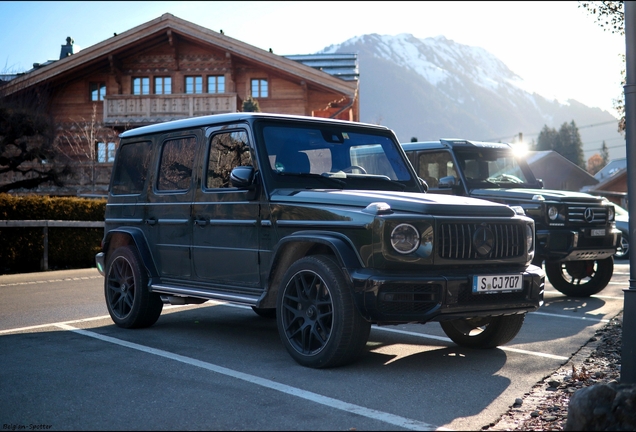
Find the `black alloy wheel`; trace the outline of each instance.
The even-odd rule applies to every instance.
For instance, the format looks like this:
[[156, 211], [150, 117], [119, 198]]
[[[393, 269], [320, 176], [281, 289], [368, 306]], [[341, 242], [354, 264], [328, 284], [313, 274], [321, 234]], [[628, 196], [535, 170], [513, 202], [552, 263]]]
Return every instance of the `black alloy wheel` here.
[[339, 366], [353, 362], [361, 355], [368, 339], [371, 324], [363, 318], [355, 306], [350, 289], [337, 263], [329, 256], [320, 255], [304, 257], [295, 262], [284, 275], [278, 295], [278, 308], [277, 321], [280, 337], [289, 354], [301, 365], [314, 368], [325, 368]]
[[148, 290], [148, 277], [136, 250], [130, 246], [122, 246], [114, 251], [109, 258], [106, 268], [106, 275], [104, 284], [105, 296], [108, 311], [114, 323], [120, 327], [127, 328], [139, 328], [151, 326], [158, 320], [164, 305], [159, 295]]
[[629, 240], [627, 236], [626, 238], [626, 233], [622, 233], [621, 242], [614, 255], [615, 260], [616, 259], [628, 259], [629, 257]]

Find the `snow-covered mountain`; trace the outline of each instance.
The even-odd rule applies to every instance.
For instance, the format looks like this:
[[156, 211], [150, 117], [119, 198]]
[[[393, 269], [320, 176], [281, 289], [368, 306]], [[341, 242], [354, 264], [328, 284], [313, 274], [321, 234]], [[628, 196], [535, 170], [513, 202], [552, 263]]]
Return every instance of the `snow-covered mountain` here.
[[535, 140], [544, 126], [559, 129], [562, 124], [574, 120], [582, 137], [586, 159], [595, 153], [599, 153], [604, 139], [609, 148], [611, 158], [625, 157], [624, 139], [617, 131], [617, 119], [611, 114], [598, 108], [588, 107], [574, 100], [563, 103], [548, 99], [528, 89], [525, 82], [496, 57], [482, 48], [459, 44], [442, 36], [419, 39], [410, 34], [391, 36], [370, 34], [350, 39], [342, 43], [325, 48], [322, 53], [357, 53], [360, 73], [360, 107], [361, 121], [386, 125], [396, 131], [400, 140], [409, 142], [413, 136], [423, 140], [446, 138], [460, 138], [511, 142], [519, 133], [523, 133], [525, 142]]

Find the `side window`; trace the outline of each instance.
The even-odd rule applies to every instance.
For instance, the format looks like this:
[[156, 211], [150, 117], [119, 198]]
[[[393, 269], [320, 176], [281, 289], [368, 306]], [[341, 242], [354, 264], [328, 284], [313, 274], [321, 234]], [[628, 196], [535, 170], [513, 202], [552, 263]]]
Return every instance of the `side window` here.
[[161, 157], [159, 168], [159, 174], [157, 182], [157, 189], [161, 191], [183, 191], [189, 189], [191, 181], [197, 140], [195, 137], [186, 137], [188, 138], [172, 139], [164, 142]]
[[447, 152], [442, 152], [432, 153], [422, 153], [419, 155], [418, 172], [418, 176], [425, 180], [429, 186], [433, 188], [437, 186], [440, 178], [451, 176], [457, 177], [457, 175], [451, 155]]
[[233, 168], [240, 166], [252, 166], [252, 161], [247, 134], [245, 131], [222, 132], [213, 136], [211, 141], [208, 161], [206, 181], [206, 188], [227, 188], [231, 187], [230, 180], [230, 174]]
[[113, 171], [113, 183], [111, 193], [115, 195], [134, 194], [138, 194], [142, 192], [147, 177], [151, 146], [151, 142], [139, 142], [122, 145]]

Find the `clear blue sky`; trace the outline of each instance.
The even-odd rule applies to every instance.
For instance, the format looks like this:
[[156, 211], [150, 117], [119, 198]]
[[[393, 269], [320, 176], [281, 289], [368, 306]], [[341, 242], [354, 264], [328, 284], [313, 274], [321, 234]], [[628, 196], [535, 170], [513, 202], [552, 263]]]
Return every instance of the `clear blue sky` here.
[[166, 12], [216, 31], [223, 29], [226, 35], [266, 50], [272, 48], [277, 55], [314, 53], [326, 47], [360, 35], [374, 33], [385, 35], [408, 33], [420, 38], [442, 35], [459, 43], [484, 48], [499, 58], [539, 94], [561, 100], [574, 99], [589, 106], [602, 108], [614, 115], [613, 100], [621, 95], [620, 73], [623, 64], [619, 56], [625, 52], [625, 37], [603, 31], [577, 2], [308, 2], [239, 2], [217, 1], [195, 2], [184, 1], [114, 2], [85, 1], [81, 2], [48, 2], [0, 1], [0, 73], [20, 72], [30, 69], [33, 63], [59, 58], [60, 49], [68, 35], [73, 37], [77, 46], [85, 48], [158, 17]]

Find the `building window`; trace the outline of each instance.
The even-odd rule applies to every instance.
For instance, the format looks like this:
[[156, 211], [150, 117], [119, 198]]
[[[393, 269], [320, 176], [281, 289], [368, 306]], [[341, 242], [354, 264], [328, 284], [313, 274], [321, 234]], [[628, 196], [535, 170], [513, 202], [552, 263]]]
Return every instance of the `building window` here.
[[111, 163], [114, 161], [116, 148], [114, 142], [105, 143], [103, 142], [97, 142], [97, 163]]
[[171, 77], [155, 77], [155, 94], [171, 94]]
[[251, 93], [252, 97], [268, 97], [268, 81], [265, 79], [251, 79]]
[[90, 101], [100, 101], [104, 100], [106, 93], [106, 84], [102, 82], [91, 82], [89, 85]]
[[199, 94], [203, 93], [203, 83], [202, 76], [186, 76], [185, 79], [186, 94]]
[[208, 87], [207, 89], [208, 93], [225, 93], [225, 76], [221, 75], [219, 76], [208, 76]]
[[150, 82], [149, 77], [137, 77], [133, 79], [133, 95], [145, 95], [150, 94]]

